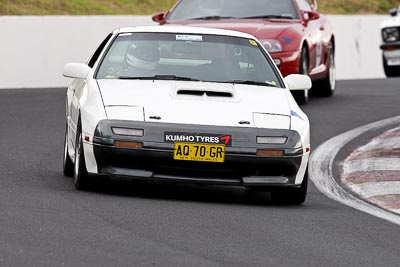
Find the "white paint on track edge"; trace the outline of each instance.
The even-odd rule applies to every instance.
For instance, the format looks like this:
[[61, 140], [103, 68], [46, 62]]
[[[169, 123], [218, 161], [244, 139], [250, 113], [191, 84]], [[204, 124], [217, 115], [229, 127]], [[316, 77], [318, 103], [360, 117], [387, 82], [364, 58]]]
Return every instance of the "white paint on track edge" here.
[[369, 172], [370, 171], [398, 171], [400, 167], [400, 158], [387, 158], [381, 157], [383, 158], [371, 158], [363, 159], [348, 161], [344, 166], [344, 174], [348, 174], [359, 171]]
[[391, 211], [400, 215], [400, 209], [396, 209], [398, 210], [393, 210]]
[[359, 148], [358, 151], [368, 151], [372, 149], [390, 149], [398, 146], [399, 143], [400, 145], [400, 137], [392, 137], [390, 138], [385, 138], [385, 142], [382, 142], [381, 138], [377, 138], [373, 140], [369, 143]]
[[400, 217], [394, 213], [378, 207], [357, 198], [338, 185], [333, 176], [333, 163], [335, 158], [338, 153], [345, 145], [365, 132], [372, 130], [376, 130], [396, 123], [400, 123], [400, 116], [391, 118], [372, 123], [352, 130], [339, 135], [327, 141], [318, 147], [311, 155], [309, 163], [309, 177], [318, 189], [319, 190], [328, 197], [346, 205], [396, 224], [400, 225]]
[[356, 193], [363, 196], [367, 198], [379, 196], [395, 194], [398, 195], [400, 194], [400, 181], [386, 181], [384, 182], [370, 182], [366, 183], [349, 185], [350, 189]]

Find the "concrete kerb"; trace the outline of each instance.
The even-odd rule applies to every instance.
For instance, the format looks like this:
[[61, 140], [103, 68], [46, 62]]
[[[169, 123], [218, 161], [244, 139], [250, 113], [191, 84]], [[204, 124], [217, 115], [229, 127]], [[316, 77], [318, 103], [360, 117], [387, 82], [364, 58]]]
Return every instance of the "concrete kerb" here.
[[340, 151], [347, 144], [367, 131], [376, 130], [400, 123], [400, 116], [391, 118], [372, 123], [349, 131], [335, 137], [327, 141], [318, 147], [311, 155], [309, 163], [309, 177], [318, 189], [328, 197], [351, 207], [375, 216], [400, 225], [400, 216], [366, 202], [356, 197], [342, 188], [336, 181], [333, 175], [334, 160]]

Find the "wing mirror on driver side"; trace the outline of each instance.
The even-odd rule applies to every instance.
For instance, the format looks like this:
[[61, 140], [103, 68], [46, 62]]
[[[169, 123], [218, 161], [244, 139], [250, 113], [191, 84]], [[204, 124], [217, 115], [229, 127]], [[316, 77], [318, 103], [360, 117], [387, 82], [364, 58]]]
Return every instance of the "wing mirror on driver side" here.
[[164, 21], [166, 14], [166, 12], [158, 12], [160, 13], [155, 13], [157, 14], [152, 15], [152, 19], [154, 22], [161, 23]]
[[399, 9], [397, 8], [393, 8], [395, 9], [391, 9], [390, 8], [389, 13], [392, 17], [396, 17], [398, 15], [399, 11]]
[[312, 20], [316, 20], [320, 18], [320, 16], [319, 12], [315, 11], [304, 11], [303, 14], [304, 20], [307, 22]]
[[65, 77], [79, 79], [86, 79], [91, 69], [89, 66], [83, 63], [69, 63], [64, 66], [64, 70], [63, 75]]
[[312, 83], [310, 77], [306, 75], [300, 74], [292, 74], [285, 77], [284, 80], [289, 90], [290, 89], [291, 91], [298, 90], [308, 90], [312, 87]]

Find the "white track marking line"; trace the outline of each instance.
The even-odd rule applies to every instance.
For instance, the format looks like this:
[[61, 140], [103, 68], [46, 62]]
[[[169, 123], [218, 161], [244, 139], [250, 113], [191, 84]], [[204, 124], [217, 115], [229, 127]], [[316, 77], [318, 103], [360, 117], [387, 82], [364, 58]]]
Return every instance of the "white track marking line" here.
[[388, 181], [386, 182], [371, 182], [360, 184], [348, 185], [352, 189], [351, 190], [360, 195], [367, 198], [377, 196], [393, 194], [399, 194], [400, 196], [400, 181]]
[[400, 158], [366, 158], [368, 159], [363, 159], [347, 161], [343, 166], [343, 174], [348, 174], [353, 172], [374, 171], [396, 171], [398, 170], [400, 174]]
[[327, 196], [337, 201], [354, 208], [372, 215], [400, 225], [400, 216], [388, 211], [382, 209], [361, 200], [355, 197], [351, 194], [347, 192], [336, 183], [332, 171], [334, 159], [339, 151], [348, 143], [363, 133], [367, 131], [376, 129], [377, 130], [383, 127], [400, 123], [400, 116], [398, 116], [363, 126], [352, 130], [337, 136], [327, 141], [318, 147], [311, 155], [309, 165], [309, 176], [310, 178], [318, 189]]
[[391, 211], [400, 215], [400, 209], [392, 209]]
[[366, 145], [363, 146], [356, 150], [357, 151], [366, 151], [376, 149], [387, 149], [400, 148], [400, 137], [389, 137], [384, 139], [386, 141], [382, 142], [383, 139], [382, 138], [376, 138]]

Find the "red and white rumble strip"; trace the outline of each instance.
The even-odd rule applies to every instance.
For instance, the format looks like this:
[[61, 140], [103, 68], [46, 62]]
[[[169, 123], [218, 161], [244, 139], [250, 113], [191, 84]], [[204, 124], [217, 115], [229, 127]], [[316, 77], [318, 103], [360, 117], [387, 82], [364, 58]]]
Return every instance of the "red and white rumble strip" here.
[[[400, 129], [396, 128], [376, 138], [364, 147], [359, 149], [348, 157], [345, 164], [337, 162], [335, 162], [335, 158], [345, 145], [360, 137], [363, 134], [370, 131], [381, 131], [383, 128], [400, 126], [400, 116], [396, 116], [359, 127], [334, 137], [326, 141], [314, 150], [310, 158], [308, 172], [309, 170], [309, 177], [316, 187], [327, 196], [339, 202], [364, 212], [399, 225], [400, 225], [400, 220], [398, 200], [398, 189], [400, 185], [391, 183], [388, 187], [386, 182], [397, 182], [400, 176], [399, 165], [396, 159], [399, 151], [399, 144], [398, 138]], [[360, 190], [363, 194], [365, 193], [364, 197], [358, 196], [354, 193], [349, 193], [350, 189], [345, 185], [341, 184], [339, 185], [333, 173], [333, 169], [338, 167], [343, 171], [343, 165], [345, 168], [343, 175], [343, 179], [349, 186], [353, 186], [353, 192], [363, 186], [368, 189]], [[368, 181], [375, 183], [384, 182], [383, 186], [369, 186], [367, 180], [362, 177], [369, 177]], [[380, 159], [373, 164], [361, 164], [362, 160], [369, 160], [370, 163], [372, 158]], [[385, 188], [389, 187], [392, 191], [388, 192], [381, 188]], [[369, 201], [380, 202], [381, 207]], [[381, 158], [383, 152], [386, 158]], [[376, 193], [378, 187], [381, 193]], [[385, 168], [378, 168], [378, 166], [385, 166]]]
[[400, 127], [388, 131], [374, 138], [367, 144], [359, 148], [347, 157], [343, 164], [343, 171], [340, 178], [342, 183], [348, 187], [353, 192], [360, 196], [360, 198], [395, 213], [400, 214]]

